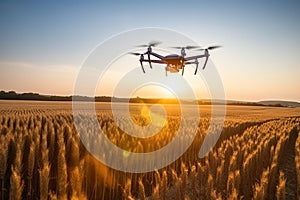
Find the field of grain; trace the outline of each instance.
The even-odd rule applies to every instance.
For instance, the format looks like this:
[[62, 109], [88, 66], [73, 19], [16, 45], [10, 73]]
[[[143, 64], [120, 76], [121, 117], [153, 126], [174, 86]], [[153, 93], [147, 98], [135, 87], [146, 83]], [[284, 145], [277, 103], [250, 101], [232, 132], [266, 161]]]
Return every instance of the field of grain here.
[[[126, 173], [109, 168], [98, 161], [85, 149], [80, 140], [73, 121], [72, 106], [70, 102], [0, 101], [0, 199], [179, 199], [300, 199], [300, 108], [286, 108], [243, 106], [228, 106], [226, 118], [221, 136], [215, 146], [205, 158], [198, 158], [198, 153], [210, 122], [210, 106], [200, 106], [201, 117], [196, 136], [192, 144], [180, 158], [168, 166], [153, 172], [143, 173]], [[146, 139], [134, 138], [121, 131], [116, 124], [110, 111], [110, 104], [97, 102], [96, 107], [98, 121], [103, 131], [112, 142], [125, 150], [140, 153], [156, 150], [164, 146], [171, 141], [178, 127], [180, 112], [177, 105], [166, 105], [168, 122], [158, 135]], [[132, 117], [137, 124], [142, 125], [147, 123], [148, 118], [140, 115], [140, 104], [131, 105]], [[182, 139], [189, 136], [188, 125], [185, 130], [187, 134]], [[192, 117], [186, 121], [193, 124]], [[125, 104], [119, 106], [121, 112]], [[109, 155], [110, 151], [103, 153]]]

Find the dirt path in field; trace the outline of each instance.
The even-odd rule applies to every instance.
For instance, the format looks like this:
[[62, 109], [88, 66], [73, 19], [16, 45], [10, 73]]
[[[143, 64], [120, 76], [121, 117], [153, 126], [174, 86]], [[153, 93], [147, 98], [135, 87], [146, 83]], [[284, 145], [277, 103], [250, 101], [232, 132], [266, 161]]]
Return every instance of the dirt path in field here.
[[284, 155], [280, 163], [279, 164], [279, 169], [283, 171], [286, 179], [286, 199], [290, 200], [297, 199], [297, 176], [295, 160], [295, 143], [298, 135], [296, 131], [291, 131], [290, 136], [284, 151]]

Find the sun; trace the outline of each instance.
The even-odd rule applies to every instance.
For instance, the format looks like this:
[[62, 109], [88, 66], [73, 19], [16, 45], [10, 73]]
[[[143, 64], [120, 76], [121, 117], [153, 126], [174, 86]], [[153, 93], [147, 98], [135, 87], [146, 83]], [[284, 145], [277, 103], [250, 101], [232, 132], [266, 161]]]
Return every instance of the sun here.
[[130, 96], [135, 97], [151, 98], [158, 99], [175, 99], [176, 97], [173, 93], [166, 88], [160, 85], [146, 85], [144, 86], [139, 88]]

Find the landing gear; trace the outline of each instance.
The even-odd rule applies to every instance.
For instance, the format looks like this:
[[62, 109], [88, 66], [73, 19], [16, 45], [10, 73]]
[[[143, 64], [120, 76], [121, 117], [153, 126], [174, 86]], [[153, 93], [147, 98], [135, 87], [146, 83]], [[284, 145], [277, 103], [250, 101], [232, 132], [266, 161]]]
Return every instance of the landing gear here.
[[144, 57], [142, 53], [140, 56], [140, 61], [141, 67], [143, 71], [143, 73], [145, 73], [144, 66], [143, 68], [143, 63]]
[[206, 66], [208, 60], [208, 56], [207, 55], [203, 68], [202, 69], [204, 70]]
[[150, 53], [148, 53], [148, 60], [150, 68], [152, 69], [152, 66], [150, 57]]
[[[208, 59], [208, 58], [210, 55], [208, 51], [208, 49], [206, 49], [205, 52], [206, 59], [204, 65], [202, 69], [204, 70], [206, 66]], [[214, 46], [213, 48], [215, 48]]]
[[198, 59], [195, 60], [196, 67], [194, 75], [196, 75], [198, 69], [198, 65], [199, 65]]

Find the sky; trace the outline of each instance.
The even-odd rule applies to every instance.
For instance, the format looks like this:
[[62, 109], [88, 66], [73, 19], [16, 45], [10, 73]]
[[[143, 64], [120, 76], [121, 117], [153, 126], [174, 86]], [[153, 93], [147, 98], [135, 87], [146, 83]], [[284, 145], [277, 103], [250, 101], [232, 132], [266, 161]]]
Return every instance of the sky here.
[[[122, 32], [138, 28], [153, 27], [163, 28], [177, 31], [191, 38], [200, 45], [221, 44], [222, 48], [211, 52], [211, 58], [221, 77], [227, 99], [244, 100], [253, 101], [271, 99], [300, 101], [300, 81], [299, 77], [300, 71], [300, 22], [300, 1], [134, 1], [50, 1], [46, 2], [32, 1], [17, 2], [13, 1], [0, 1], [0, 90], [23, 92], [35, 92], [43, 94], [64, 95], [72, 95], [78, 73], [84, 61], [92, 50], [98, 45], [112, 36]], [[97, 93], [97, 95], [109, 95], [109, 89], [102, 94]]]

